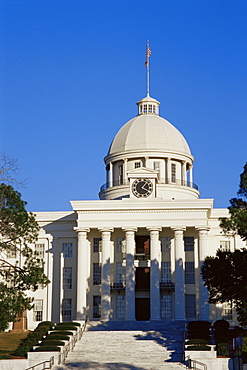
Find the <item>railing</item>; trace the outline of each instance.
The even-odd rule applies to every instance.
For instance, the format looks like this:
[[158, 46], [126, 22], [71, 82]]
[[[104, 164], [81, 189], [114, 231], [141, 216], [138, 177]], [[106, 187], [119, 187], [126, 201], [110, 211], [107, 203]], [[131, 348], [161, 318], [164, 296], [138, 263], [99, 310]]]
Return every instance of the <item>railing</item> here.
[[172, 282], [160, 282], [160, 289], [165, 289], [174, 290], [175, 288], [175, 284]]
[[126, 284], [125, 282], [122, 282], [118, 283], [111, 283], [110, 288], [113, 290], [117, 289], [115, 290], [125, 289]]
[[51, 368], [54, 364], [54, 357], [51, 357], [50, 360], [47, 360], [42, 362], [38, 364], [36, 364], [26, 369], [27, 370], [34, 370], [38, 367], [43, 366], [39, 369], [42, 370], [50, 370]]
[[207, 370], [207, 365], [197, 360], [194, 360], [189, 358], [188, 361], [188, 367], [189, 369], [198, 370]]
[[[183, 186], [195, 189], [196, 190], [198, 190], [198, 186], [195, 184], [189, 181], [185, 180], [175, 179], [173, 182], [171, 179], [165, 178], [161, 178], [163, 179], [158, 179], [157, 183], [159, 184], [174, 185]], [[100, 192], [109, 188], [117, 186], [129, 185], [129, 181], [127, 180], [118, 180], [116, 181], [108, 182], [104, 184], [100, 187]]]

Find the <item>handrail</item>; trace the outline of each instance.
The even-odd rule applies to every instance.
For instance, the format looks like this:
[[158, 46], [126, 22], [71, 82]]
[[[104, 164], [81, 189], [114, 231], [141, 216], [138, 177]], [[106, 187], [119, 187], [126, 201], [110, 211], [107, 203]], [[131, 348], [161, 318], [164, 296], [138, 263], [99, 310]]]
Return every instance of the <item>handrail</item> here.
[[[51, 368], [54, 364], [54, 356], [49, 359], [51, 360], [47, 360], [40, 363], [34, 365], [26, 369], [27, 370], [35, 370], [36, 367], [42, 365], [43, 365], [42, 369], [40, 370], [50, 370]], [[47, 362], [49, 367], [46, 367], [46, 366]]]
[[194, 360], [189, 358], [188, 361], [189, 369], [200, 370], [202, 369], [200, 368], [198, 368], [197, 365], [202, 366], [204, 370], [207, 370], [207, 365], [197, 360]]
[[[196, 190], [198, 190], [198, 186], [195, 184], [191, 182], [186, 180], [176, 179], [173, 182], [172, 179], [164, 178], [161, 179], [158, 179], [157, 183], [158, 185], [161, 184], [174, 185], [183, 186], [195, 189]], [[101, 192], [109, 188], [111, 188], [117, 186], [129, 185], [130, 184], [128, 180], [123, 180], [125, 179], [121, 180], [118, 180], [110, 182], [108, 182], [104, 184], [100, 187], [100, 192]]]

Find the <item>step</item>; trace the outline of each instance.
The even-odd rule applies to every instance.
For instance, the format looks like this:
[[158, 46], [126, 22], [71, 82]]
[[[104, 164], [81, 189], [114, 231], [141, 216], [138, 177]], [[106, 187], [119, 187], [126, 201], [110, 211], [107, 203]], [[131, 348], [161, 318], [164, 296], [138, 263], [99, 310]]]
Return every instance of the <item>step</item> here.
[[182, 364], [183, 356], [183, 341], [185, 322], [166, 322], [162, 321], [156, 322], [115, 322], [89, 322], [82, 338], [76, 345], [73, 351], [70, 351], [64, 365], [56, 368], [59, 369], [70, 369], [74, 367], [78, 369], [112, 369], [122, 369], [149, 370], [170, 369], [179, 370], [187, 368]]

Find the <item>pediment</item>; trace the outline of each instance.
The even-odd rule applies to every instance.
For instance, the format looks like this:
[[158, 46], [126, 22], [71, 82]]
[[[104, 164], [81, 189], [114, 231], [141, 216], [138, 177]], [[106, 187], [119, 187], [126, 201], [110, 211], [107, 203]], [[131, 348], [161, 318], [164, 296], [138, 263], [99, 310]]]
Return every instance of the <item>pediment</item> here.
[[159, 171], [154, 170], [150, 168], [144, 167], [139, 167], [141, 168], [132, 169], [134, 170], [127, 171], [127, 174], [128, 178], [137, 178], [142, 177], [153, 178], [157, 178]]

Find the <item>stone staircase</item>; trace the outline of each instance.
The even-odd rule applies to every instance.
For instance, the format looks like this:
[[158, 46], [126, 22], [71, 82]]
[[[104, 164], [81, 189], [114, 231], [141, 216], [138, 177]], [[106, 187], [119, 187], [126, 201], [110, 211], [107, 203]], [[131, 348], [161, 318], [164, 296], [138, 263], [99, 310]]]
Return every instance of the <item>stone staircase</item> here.
[[187, 368], [182, 364], [183, 358], [183, 339], [185, 322], [166, 322], [162, 321], [154, 322], [125, 322], [115, 322], [89, 322], [82, 338], [76, 345], [73, 351], [69, 352], [68, 356], [64, 365], [57, 366], [56, 369], [77, 369], [112, 370], [116, 369], [121, 370], [153, 370], [168, 369], [181, 370]]

